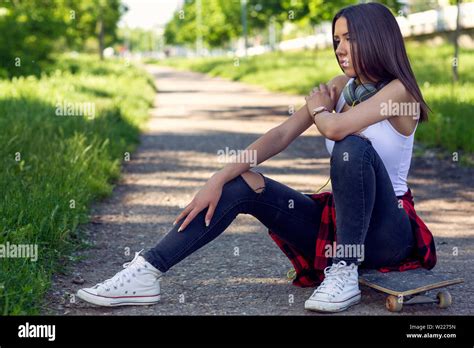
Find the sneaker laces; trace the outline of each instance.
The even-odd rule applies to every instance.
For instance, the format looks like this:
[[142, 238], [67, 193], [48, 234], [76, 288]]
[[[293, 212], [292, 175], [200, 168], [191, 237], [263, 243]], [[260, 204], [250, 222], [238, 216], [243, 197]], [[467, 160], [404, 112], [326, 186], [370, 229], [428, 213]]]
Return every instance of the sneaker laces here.
[[[135, 256], [132, 261], [127, 262], [122, 265], [124, 269], [119, 272], [111, 278], [106, 280], [101, 283], [99, 283], [92, 288], [96, 289], [100, 287], [108, 291], [109, 291], [112, 286], [115, 290], [119, 286], [124, 287], [124, 281], [130, 282], [131, 277], [130, 276], [130, 272], [132, 269], [137, 267], [136, 261], [137, 261], [140, 254], [144, 249], [143, 249], [135, 253]], [[140, 271], [139, 267], [136, 271]]]
[[350, 270], [353, 269], [353, 266], [347, 266], [346, 261], [340, 261], [336, 264], [334, 263], [324, 269], [325, 278], [318, 288], [316, 290], [314, 294], [319, 293], [323, 293], [331, 295], [339, 294], [343, 289], [347, 279], [350, 275]]

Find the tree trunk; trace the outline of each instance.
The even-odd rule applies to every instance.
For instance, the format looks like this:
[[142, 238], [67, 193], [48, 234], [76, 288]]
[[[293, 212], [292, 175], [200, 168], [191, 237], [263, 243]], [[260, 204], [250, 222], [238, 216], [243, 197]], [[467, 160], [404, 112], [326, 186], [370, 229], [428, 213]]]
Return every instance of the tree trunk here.
[[454, 55], [452, 67], [453, 71], [453, 82], [456, 83], [459, 79], [458, 71], [459, 59], [459, 45], [458, 41], [460, 30], [460, 13], [461, 9], [460, 8], [461, 0], [457, 0], [456, 5], [457, 3], [457, 12], [456, 29], [454, 35]]

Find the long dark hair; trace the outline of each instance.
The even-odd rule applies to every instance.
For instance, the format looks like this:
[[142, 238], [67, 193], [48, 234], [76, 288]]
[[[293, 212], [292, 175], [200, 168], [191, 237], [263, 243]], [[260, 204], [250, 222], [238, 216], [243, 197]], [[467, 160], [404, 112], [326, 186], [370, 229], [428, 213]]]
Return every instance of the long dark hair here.
[[[347, 21], [349, 31], [353, 65], [358, 76], [362, 75], [376, 81], [391, 81], [398, 78], [420, 106], [420, 122], [428, 121], [428, 110], [430, 110], [423, 97], [412, 70], [406, 51], [402, 35], [396, 19], [387, 7], [378, 3], [365, 3], [345, 7], [336, 14], [332, 22], [332, 33], [334, 38], [335, 24], [340, 17], [344, 17]], [[337, 43], [333, 41], [334, 52], [337, 48]]]

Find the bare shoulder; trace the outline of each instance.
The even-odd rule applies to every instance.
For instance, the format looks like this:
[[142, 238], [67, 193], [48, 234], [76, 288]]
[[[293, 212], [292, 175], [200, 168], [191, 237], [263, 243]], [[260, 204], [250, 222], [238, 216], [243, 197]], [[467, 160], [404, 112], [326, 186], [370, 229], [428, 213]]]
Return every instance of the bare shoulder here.
[[383, 88], [387, 90], [387, 93], [389, 93], [394, 97], [400, 101], [404, 101], [409, 102], [415, 101], [415, 100], [410, 92], [403, 84], [399, 79], [393, 79], [388, 85]]
[[[389, 97], [393, 97], [394, 100], [398, 100], [400, 102], [396, 105], [399, 106], [396, 112], [398, 115], [388, 119], [394, 128], [400, 133], [406, 136], [410, 136], [415, 130], [417, 122], [416, 114], [418, 114], [416, 107], [410, 108], [410, 105], [413, 105], [415, 101], [414, 97], [412, 95], [399, 79], [395, 79], [389, 83], [386, 87], [389, 87], [390, 91]], [[413, 116], [411, 117], [405, 117], [407, 116]]]

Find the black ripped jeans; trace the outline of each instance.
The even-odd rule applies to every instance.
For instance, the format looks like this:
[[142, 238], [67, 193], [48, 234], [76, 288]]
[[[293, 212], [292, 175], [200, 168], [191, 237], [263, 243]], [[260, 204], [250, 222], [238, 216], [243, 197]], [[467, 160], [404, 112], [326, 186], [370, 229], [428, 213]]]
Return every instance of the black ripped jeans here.
[[[415, 242], [408, 216], [405, 211], [399, 204], [384, 164], [369, 140], [356, 135], [350, 135], [340, 141], [335, 142], [330, 162], [330, 172], [335, 203], [338, 249], [345, 251], [344, 255], [333, 253], [332, 262], [343, 260], [349, 263], [353, 262], [366, 268], [376, 268], [396, 264], [407, 257], [414, 248]], [[184, 231], [177, 233], [181, 220], [155, 245], [143, 255], [146, 259], [163, 273], [224, 232], [238, 214], [250, 214], [288, 243], [300, 250], [306, 257], [313, 258], [315, 253], [315, 245], [322, 212], [322, 207], [307, 195], [258, 173], [264, 178], [265, 188], [260, 192], [255, 192], [240, 175], [225, 184], [219, 201], [209, 226], [205, 226], [204, 218], [207, 208], [197, 215]], [[355, 250], [363, 253], [353, 254]]]

